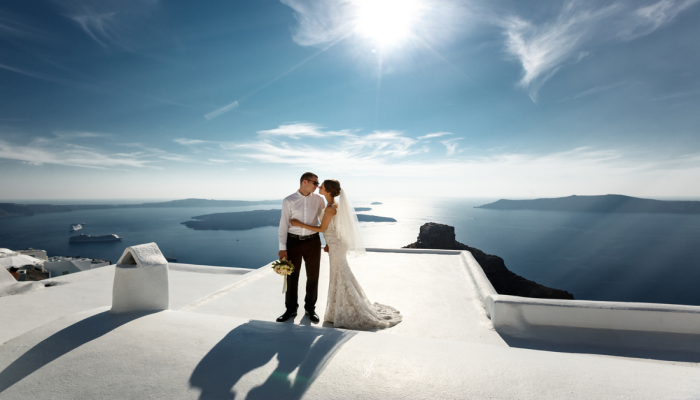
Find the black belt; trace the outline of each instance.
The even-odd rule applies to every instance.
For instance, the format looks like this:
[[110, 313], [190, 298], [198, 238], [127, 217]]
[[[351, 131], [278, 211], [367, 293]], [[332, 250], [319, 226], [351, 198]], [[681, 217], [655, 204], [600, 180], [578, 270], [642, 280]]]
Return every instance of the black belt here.
[[318, 237], [319, 234], [318, 233], [310, 234], [312, 235], [302, 236], [294, 234], [288, 233], [288, 236], [299, 240], [305, 240], [310, 239], [316, 237]]

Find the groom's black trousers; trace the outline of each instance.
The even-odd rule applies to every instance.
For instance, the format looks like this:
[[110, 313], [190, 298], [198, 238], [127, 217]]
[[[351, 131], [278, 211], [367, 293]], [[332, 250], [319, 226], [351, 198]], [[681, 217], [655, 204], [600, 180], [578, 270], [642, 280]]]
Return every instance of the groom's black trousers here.
[[288, 311], [296, 311], [298, 308], [298, 285], [302, 261], [303, 258], [307, 278], [304, 309], [310, 312], [314, 312], [318, 296], [318, 287], [321, 253], [321, 246], [320, 235], [306, 240], [301, 240], [288, 235], [287, 240], [287, 252], [289, 260], [293, 263], [296, 271], [287, 277], [288, 284], [285, 301], [285, 306]]

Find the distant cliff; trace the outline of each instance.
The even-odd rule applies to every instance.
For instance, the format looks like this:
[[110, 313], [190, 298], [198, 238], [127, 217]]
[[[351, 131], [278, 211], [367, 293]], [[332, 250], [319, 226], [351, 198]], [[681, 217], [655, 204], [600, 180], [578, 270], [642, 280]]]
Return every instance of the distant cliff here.
[[68, 205], [32, 204], [0, 203], [0, 218], [5, 217], [28, 216], [42, 213], [65, 212], [80, 210], [105, 209], [157, 208], [194, 207], [226, 207], [241, 206], [264, 205], [274, 205], [281, 204], [281, 200], [246, 201], [232, 200], [183, 199], [163, 202], [146, 203], [136, 204], [124, 204]]
[[[183, 225], [196, 230], [247, 230], [259, 227], [270, 226], [279, 226], [281, 215], [281, 209], [275, 209], [273, 210], [260, 210], [240, 212], [217, 213], [192, 217], [193, 221], [182, 222]], [[358, 220], [362, 222], [397, 222], [392, 218], [382, 217], [362, 214], [357, 214]]]
[[508, 269], [505, 265], [503, 259], [497, 256], [487, 254], [480, 250], [466, 245], [456, 241], [454, 227], [432, 222], [421, 225], [418, 241], [407, 246], [405, 248], [464, 250], [469, 251], [480, 265], [496, 291], [500, 294], [534, 298], [565, 299], [574, 299], [573, 295], [566, 291], [547, 287], [519, 276]]
[[620, 195], [580, 196], [573, 195], [568, 197], [556, 198], [545, 198], [530, 200], [510, 200], [502, 199], [492, 203], [476, 207], [477, 208], [504, 210], [529, 210], [597, 212], [612, 213], [665, 213], [688, 214], [700, 214], [700, 201], [666, 201], [638, 198]]

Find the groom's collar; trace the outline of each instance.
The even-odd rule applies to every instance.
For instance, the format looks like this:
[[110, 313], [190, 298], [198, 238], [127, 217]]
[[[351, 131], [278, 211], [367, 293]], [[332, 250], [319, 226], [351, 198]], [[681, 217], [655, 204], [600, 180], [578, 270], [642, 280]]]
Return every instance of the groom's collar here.
[[297, 192], [295, 192], [304, 197], [308, 197], [312, 195], [314, 193], [312, 192], [311, 192], [307, 195], [306, 196], [301, 193], [300, 190], [297, 190]]

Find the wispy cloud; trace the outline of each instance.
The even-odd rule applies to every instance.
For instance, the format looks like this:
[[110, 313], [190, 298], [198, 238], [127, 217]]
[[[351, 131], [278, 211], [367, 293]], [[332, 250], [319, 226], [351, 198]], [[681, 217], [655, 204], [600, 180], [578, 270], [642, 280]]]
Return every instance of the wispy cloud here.
[[458, 142], [457, 144], [458, 141], [464, 139], [462, 138], [455, 138], [457, 139], [446, 140], [439, 142], [442, 144], [446, 147], [446, 156], [450, 156], [455, 154], [457, 152]]
[[108, 137], [113, 135], [105, 133], [92, 132], [80, 131], [57, 131], [53, 133], [56, 138], [65, 139], [88, 138], [103, 138]]
[[[310, 123], [304, 131], [297, 125], [295, 130], [282, 125], [279, 129], [285, 134], [271, 135], [263, 135], [260, 140], [241, 143], [222, 143], [221, 148], [229, 152], [233, 156], [238, 159], [264, 163], [315, 166], [343, 165], [349, 168], [358, 168], [363, 171], [379, 168], [392, 162], [404, 159], [413, 155], [424, 153], [427, 149], [418, 145], [419, 141], [404, 136], [400, 131], [375, 131], [366, 135], [354, 134], [348, 134], [349, 130], [336, 132], [330, 131], [320, 131], [319, 127]], [[333, 140], [319, 140], [311, 144], [300, 142], [289, 142], [277, 140], [294, 136], [301, 137], [333, 139]]]
[[113, 141], [118, 137], [112, 134], [80, 131], [57, 131], [51, 136], [39, 136], [26, 143], [21, 143], [0, 139], [0, 159], [13, 160], [36, 165], [60, 165], [84, 168], [99, 169], [121, 169], [142, 168], [146, 167], [160, 169], [166, 162], [187, 163], [212, 164], [213, 162], [192, 157], [188, 155], [175, 153], [160, 149], [154, 146], [138, 142], [120, 143]]
[[201, 140], [195, 139], [177, 138], [173, 140], [173, 141], [179, 144], [187, 146], [199, 145], [200, 144], [211, 143], [208, 141]]
[[0, 36], [6, 36], [25, 39], [44, 39], [46, 36], [45, 32], [33, 26], [29, 22], [25, 21], [19, 16], [7, 13], [0, 10]]
[[157, 4], [157, 0], [136, 0], [127, 2], [116, 0], [53, 0], [62, 6], [65, 11], [65, 16], [75, 22], [78, 27], [92, 40], [103, 48], [115, 46], [132, 51], [128, 43], [129, 31], [136, 21], [146, 16], [153, 8]]
[[324, 130], [324, 127], [310, 123], [292, 123], [294, 124], [282, 125], [275, 129], [258, 131], [257, 133], [261, 135], [276, 136], [282, 136], [294, 139], [298, 139], [302, 137], [312, 137], [317, 138], [333, 136], [353, 136], [353, 131], [349, 130], [333, 131]]
[[[693, 154], [680, 158], [659, 156], [653, 159], [645, 156], [616, 150], [585, 147], [543, 154], [522, 152], [516, 153], [505, 151], [469, 155], [458, 151], [456, 140], [445, 143], [449, 155], [458, 157], [445, 158], [444, 153], [437, 155], [425, 154], [418, 142], [395, 133], [382, 132], [345, 140], [341, 144], [317, 145], [313, 146], [299, 142], [275, 142], [269, 139], [245, 143], [228, 143], [221, 146], [234, 157], [264, 164], [278, 165], [282, 168], [292, 167], [317, 170], [334, 175], [339, 179], [353, 177], [380, 176], [384, 178], [405, 178], [417, 181], [439, 175], [443, 178], [468, 179], [473, 185], [470, 196], [500, 193], [531, 194], [534, 187], [552, 193], [552, 182], [557, 182], [557, 193], [582, 193], [582, 187], [596, 187], [592, 190], [631, 192], [639, 190], [639, 182], [649, 182], [649, 188], [655, 187], [670, 173], [677, 179], [686, 179], [700, 172], [700, 154]], [[596, 185], [590, 185], [595, 176]]]
[[404, 137], [402, 132], [398, 131], [376, 131], [365, 136], [357, 136], [351, 137], [340, 146], [357, 153], [361, 153], [365, 152], [373, 157], [382, 157], [401, 158], [425, 152], [427, 148], [421, 147], [416, 147], [417, 141], [408, 137]]
[[227, 105], [209, 113], [204, 115], [204, 117], [208, 120], [210, 120], [217, 117], [238, 107], [239, 105], [238, 101], [234, 101], [234, 102]]
[[75, 21], [88, 36], [101, 46], [106, 48], [108, 42], [116, 42], [115, 34], [112, 26], [115, 15], [115, 12], [110, 12], [95, 14], [89, 11], [83, 14], [69, 17]]
[[420, 140], [424, 140], [427, 139], [440, 137], [448, 135], [452, 135], [452, 133], [448, 132], [437, 132], [435, 133], [431, 133], [426, 135], [420, 136], [416, 139]]
[[137, 154], [140, 156], [147, 156], [157, 161], [162, 160], [171, 161], [181, 163], [187, 163], [210, 164], [208, 161], [199, 159], [194, 157], [182, 154], [174, 153], [155, 147], [154, 146], [136, 142], [137, 143], [120, 143], [119, 145], [131, 148], [135, 148], [141, 150]]
[[293, 36], [293, 40], [298, 44], [304, 46], [323, 44], [333, 42], [347, 35], [352, 29], [352, 20], [348, 17], [352, 12], [353, 7], [351, 2], [340, 0], [321, 1], [289, 0], [281, 0], [282, 3], [292, 8], [295, 12], [295, 17], [299, 24]]
[[581, 0], [568, 0], [557, 15], [553, 18], [539, 23], [529, 21], [519, 16], [513, 16], [500, 20], [499, 24], [504, 28], [507, 51], [521, 63], [524, 72], [519, 84], [528, 90], [531, 98], [536, 102], [538, 89], [566, 63], [575, 63], [589, 55], [588, 51], [596, 45], [612, 40], [628, 41], [649, 34], [674, 20], [677, 15], [700, 0], [662, 0], [649, 3], [618, 1], [608, 2], [603, 5]]
[[38, 138], [25, 145], [13, 144], [0, 140], [0, 159], [16, 160], [35, 165], [49, 164], [98, 169], [117, 168], [140, 168], [151, 166], [155, 160], [145, 155], [112, 153], [92, 147], [61, 143], [54, 139]]
[[676, 18], [677, 15], [698, 2], [698, 0], [661, 0], [645, 6], [643, 5], [633, 11], [628, 23], [623, 26], [618, 35], [622, 40], [631, 40], [641, 36], [647, 35], [659, 28], [669, 23]]
[[61, 84], [73, 84], [74, 82], [60, 78], [56, 78], [39, 73], [24, 69], [0, 63], [0, 69], [4, 69], [13, 72], [23, 75], [32, 77], [34, 78]]
[[628, 82], [617, 82], [617, 83], [606, 85], [598, 86], [578, 93], [574, 95], [563, 98], [560, 102], [572, 100], [584, 97], [598, 93], [607, 91], [613, 89], [622, 85], [626, 84]]

